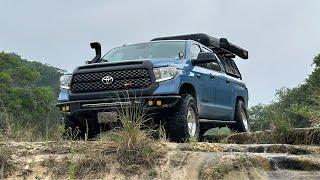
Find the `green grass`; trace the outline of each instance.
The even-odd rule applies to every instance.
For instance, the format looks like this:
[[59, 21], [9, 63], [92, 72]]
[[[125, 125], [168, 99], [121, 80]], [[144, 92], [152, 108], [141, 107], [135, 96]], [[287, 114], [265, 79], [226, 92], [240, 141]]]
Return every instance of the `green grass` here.
[[293, 127], [288, 118], [285, 114], [286, 113], [276, 112], [277, 111], [273, 112], [272, 121], [271, 130], [274, 130], [280, 133], [286, 133], [291, 130], [293, 129]]
[[[142, 108], [139, 104], [134, 104], [129, 107], [123, 107], [118, 110], [118, 113], [120, 125], [118, 128], [115, 128], [108, 133], [107, 134], [107, 139], [114, 143], [114, 145], [117, 151], [117, 155], [118, 161], [122, 164], [132, 165], [133, 164], [141, 164], [149, 166], [161, 155], [161, 153], [156, 140], [151, 137], [154, 132], [151, 128], [146, 126], [146, 121], [150, 120], [145, 114]], [[162, 129], [159, 129], [160, 134], [164, 134]]]

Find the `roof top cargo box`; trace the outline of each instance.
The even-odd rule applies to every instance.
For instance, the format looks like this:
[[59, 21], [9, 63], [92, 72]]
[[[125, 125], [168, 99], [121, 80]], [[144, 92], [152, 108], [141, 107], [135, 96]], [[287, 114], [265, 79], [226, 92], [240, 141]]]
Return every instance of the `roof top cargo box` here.
[[152, 39], [151, 41], [164, 40], [193, 40], [198, 42], [208, 47], [214, 51], [216, 53], [221, 56], [223, 56], [229, 58], [234, 58], [236, 55], [243, 59], [248, 59], [248, 51], [242, 48], [231, 43], [225, 38], [221, 38], [219, 39], [202, 33], [198, 33], [196, 34], [192, 34], [176, 36], [162, 37]]

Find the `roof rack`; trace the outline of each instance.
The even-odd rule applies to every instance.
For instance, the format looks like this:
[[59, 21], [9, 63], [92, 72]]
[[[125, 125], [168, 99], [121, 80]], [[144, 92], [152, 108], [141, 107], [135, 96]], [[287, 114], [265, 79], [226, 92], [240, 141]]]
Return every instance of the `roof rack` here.
[[211, 49], [217, 54], [224, 57], [231, 58], [235, 58], [236, 55], [243, 59], [248, 59], [248, 51], [242, 48], [231, 43], [225, 38], [221, 38], [219, 39], [202, 33], [198, 33], [196, 34], [192, 34], [175, 36], [161, 37], [152, 39], [151, 41], [166, 40], [193, 40], [198, 42], [206, 46]]

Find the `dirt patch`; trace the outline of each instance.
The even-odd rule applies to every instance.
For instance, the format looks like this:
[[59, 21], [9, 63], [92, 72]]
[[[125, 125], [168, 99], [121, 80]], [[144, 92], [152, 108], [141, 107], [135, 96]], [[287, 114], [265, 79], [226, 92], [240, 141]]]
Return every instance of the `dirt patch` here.
[[190, 151], [207, 152], [223, 152], [224, 150], [224, 146], [223, 148], [220, 144], [216, 143], [199, 142], [197, 143], [190, 143], [178, 144], [176, 148], [177, 148], [183, 151]]
[[0, 179], [2, 179], [6, 177], [11, 174], [14, 170], [14, 166], [11, 160], [11, 154], [10, 149], [4, 146], [0, 146]]
[[268, 170], [270, 170], [270, 166], [269, 162], [262, 158], [247, 156], [249, 155], [238, 154], [236, 155], [230, 155], [222, 156], [219, 158], [212, 161], [207, 162], [203, 167], [200, 172], [200, 179], [221, 179], [225, 178], [230, 179], [234, 175], [239, 175], [245, 179], [245, 177], [250, 177], [254, 179], [260, 179], [261, 177], [262, 172], [264, 172]]

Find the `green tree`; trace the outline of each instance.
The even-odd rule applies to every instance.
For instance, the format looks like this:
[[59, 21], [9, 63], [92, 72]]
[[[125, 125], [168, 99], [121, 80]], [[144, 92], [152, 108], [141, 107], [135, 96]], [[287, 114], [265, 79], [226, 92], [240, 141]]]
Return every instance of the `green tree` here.
[[283, 88], [277, 91], [276, 96], [278, 97], [276, 101], [271, 103], [268, 105], [259, 105], [251, 107], [250, 111], [250, 118], [252, 126], [254, 130], [270, 129], [270, 123], [274, 121], [271, 119], [275, 117], [269, 115], [275, 112], [280, 113], [288, 119], [290, 124], [296, 127], [301, 127], [318, 126], [320, 123], [320, 53], [313, 59], [313, 65], [315, 65], [314, 71], [309, 75], [305, 82], [297, 87], [289, 89], [290, 88]]
[[[20, 56], [13, 53], [8, 53], [0, 52], [0, 118], [2, 118], [0, 122], [0, 130], [7, 126], [4, 120], [5, 117], [7, 122], [9, 118], [10, 126], [14, 127], [16, 130], [25, 131], [27, 127], [33, 128], [34, 132], [40, 135], [43, 135], [47, 133], [48, 127], [54, 127], [58, 125], [59, 121], [58, 111], [55, 105], [59, 89], [59, 78], [63, 71], [48, 65], [37, 62], [32, 62], [22, 59]], [[8, 116], [4, 116], [5, 113]]]

